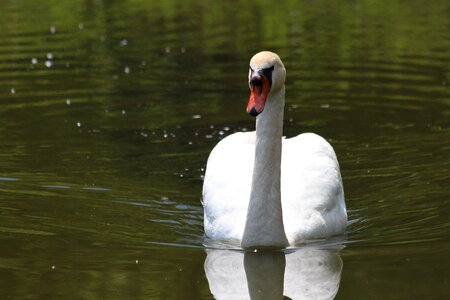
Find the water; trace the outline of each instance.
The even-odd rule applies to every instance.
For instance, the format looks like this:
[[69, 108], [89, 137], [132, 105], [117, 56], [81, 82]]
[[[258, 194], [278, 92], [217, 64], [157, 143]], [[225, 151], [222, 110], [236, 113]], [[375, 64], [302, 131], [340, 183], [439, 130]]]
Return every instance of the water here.
[[[58, 299], [64, 297], [90, 299], [207, 299], [232, 291], [241, 294], [296, 297], [351, 299], [442, 299], [450, 297], [450, 91], [449, 1], [354, 1], [248, 2], [166, 1], [148, 3], [141, 1], [34, 1], [0, 1], [0, 231], [0, 295], [2, 299]], [[284, 253], [246, 253], [204, 248], [201, 197], [202, 177], [209, 151], [224, 136], [236, 131], [254, 129], [254, 120], [244, 113], [248, 93], [246, 80], [249, 57], [263, 49], [278, 51], [288, 70], [285, 134], [290, 136], [311, 130], [331, 140], [340, 161], [351, 223], [345, 238], [320, 242]]]

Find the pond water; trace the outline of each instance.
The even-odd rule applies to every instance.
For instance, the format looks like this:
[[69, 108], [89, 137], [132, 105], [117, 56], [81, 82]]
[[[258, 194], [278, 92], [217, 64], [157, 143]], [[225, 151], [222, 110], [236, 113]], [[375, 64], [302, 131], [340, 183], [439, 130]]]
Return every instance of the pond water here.
[[[223, 1], [212, 4], [208, 1], [22, 1], [0, 0], [0, 273], [0, 299], [200, 299], [249, 297], [319, 299], [442, 299], [450, 297], [450, 8], [448, 1], [276, 1]], [[207, 249], [203, 246], [203, 210], [200, 201], [204, 169], [209, 152], [220, 139], [233, 132], [254, 129], [254, 119], [246, 114], [248, 61], [254, 53], [266, 49], [278, 52], [287, 67], [287, 97], [284, 132], [287, 137], [312, 130], [332, 142], [341, 164], [350, 223], [345, 238], [318, 242], [285, 252], [260, 253]]]

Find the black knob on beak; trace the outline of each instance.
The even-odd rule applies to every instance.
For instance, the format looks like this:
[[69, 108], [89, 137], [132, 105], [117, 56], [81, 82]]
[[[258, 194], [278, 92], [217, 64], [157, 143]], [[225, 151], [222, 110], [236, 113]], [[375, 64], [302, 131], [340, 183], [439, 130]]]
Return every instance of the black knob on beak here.
[[262, 86], [263, 83], [262, 78], [260, 75], [252, 75], [251, 80], [250, 78], [250, 83], [254, 86]]

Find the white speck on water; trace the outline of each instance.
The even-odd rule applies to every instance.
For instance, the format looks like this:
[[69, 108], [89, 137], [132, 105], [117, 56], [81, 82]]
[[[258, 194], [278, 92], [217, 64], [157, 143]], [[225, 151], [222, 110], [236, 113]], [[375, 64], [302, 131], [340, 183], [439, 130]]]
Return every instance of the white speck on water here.
[[213, 135], [212, 134], [208, 134], [204, 136], [208, 139], [214, 138], [213, 137]]
[[123, 46], [121, 47], [126, 46], [128, 45], [128, 40], [124, 39], [120, 41], [120, 46]]
[[201, 115], [199, 114], [195, 114], [197, 115], [193, 115], [192, 118], [193, 119], [200, 119], [201, 117]]
[[225, 132], [221, 130], [221, 131], [218, 132], [219, 135], [222, 136], [226, 133]]
[[148, 134], [144, 132], [139, 133], [142, 135], [140, 136], [146, 137], [144, 138], [148, 137]]
[[123, 110], [121, 111], [124, 116], [126, 113], [126, 112], [127, 111]]
[[52, 25], [50, 28], [50, 32], [51, 34], [55, 34], [56, 32], [56, 26]]
[[230, 129], [230, 127], [226, 126], [224, 127], [223, 128], [224, 131], [229, 131]]
[[183, 46], [180, 50], [181, 53], [185, 53], [186, 51], [186, 50]]
[[45, 65], [47, 68], [51, 68], [53, 64], [52, 61], [48, 60], [46, 62], [45, 60]]
[[141, 65], [144, 66], [146, 66], [147, 63], [144, 59], [142, 62], [141, 60]]
[[139, 260], [135, 260], [135, 264], [138, 264], [139, 262]]
[[12, 93], [10, 94], [15, 94], [16, 92], [15, 88], [11, 88], [10, 92]]
[[214, 129], [214, 125], [210, 125], [209, 129], [210, 127], [210, 129]]
[[331, 107], [330, 106], [329, 104], [321, 104], [320, 107], [321, 108], [327, 109]]
[[168, 136], [167, 132], [166, 134], [165, 132], [163, 135], [164, 138], [167, 138]]
[[128, 74], [130, 73], [130, 69], [127, 65], [124, 69], [124, 71], [127, 75]]
[[106, 36], [102, 35], [100, 38], [100, 41], [103, 42], [106, 40]]
[[77, 127], [81, 127], [82, 123], [81, 125], [81, 122], [77, 122]]
[[84, 29], [84, 24], [83, 23], [79, 23], [78, 26], [79, 29], [82, 30]]
[[31, 61], [32, 64], [37, 64], [38, 63], [38, 59], [36, 58], [32, 58]]
[[47, 53], [47, 55], [46, 56], [48, 60], [52, 60], [54, 57], [55, 56], [51, 53]]
[[66, 100], [66, 104], [69, 105], [71, 105], [71, 101], [68, 97]]
[[190, 141], [189, 140], [188, 145], [192, 145], [193, 143], [194, 142]]
[[171, 51], [171, 48], [168, 46], [165, 47], [165, 52], [168, 53], [172, 52]]
[[53, 270], [55, 270], [56, 266], [54, 265], [52, 265], [51, 268]]

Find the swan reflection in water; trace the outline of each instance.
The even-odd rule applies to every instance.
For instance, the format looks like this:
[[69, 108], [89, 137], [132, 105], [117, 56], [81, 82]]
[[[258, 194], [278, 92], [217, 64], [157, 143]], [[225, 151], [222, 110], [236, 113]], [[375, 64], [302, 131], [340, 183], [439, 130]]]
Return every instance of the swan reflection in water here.
[[204, 267], [210, 290], [215, 299], [282, 299], [286, 297], [293, 299], [334, 299], [338, 291], [343, 264], [339, 254], [339, 249], [327, 249], [301, 248], [284, 252], [278, 251], [247, 252], [231, 250], [207, 249], [207, 256], [205, 260]]

